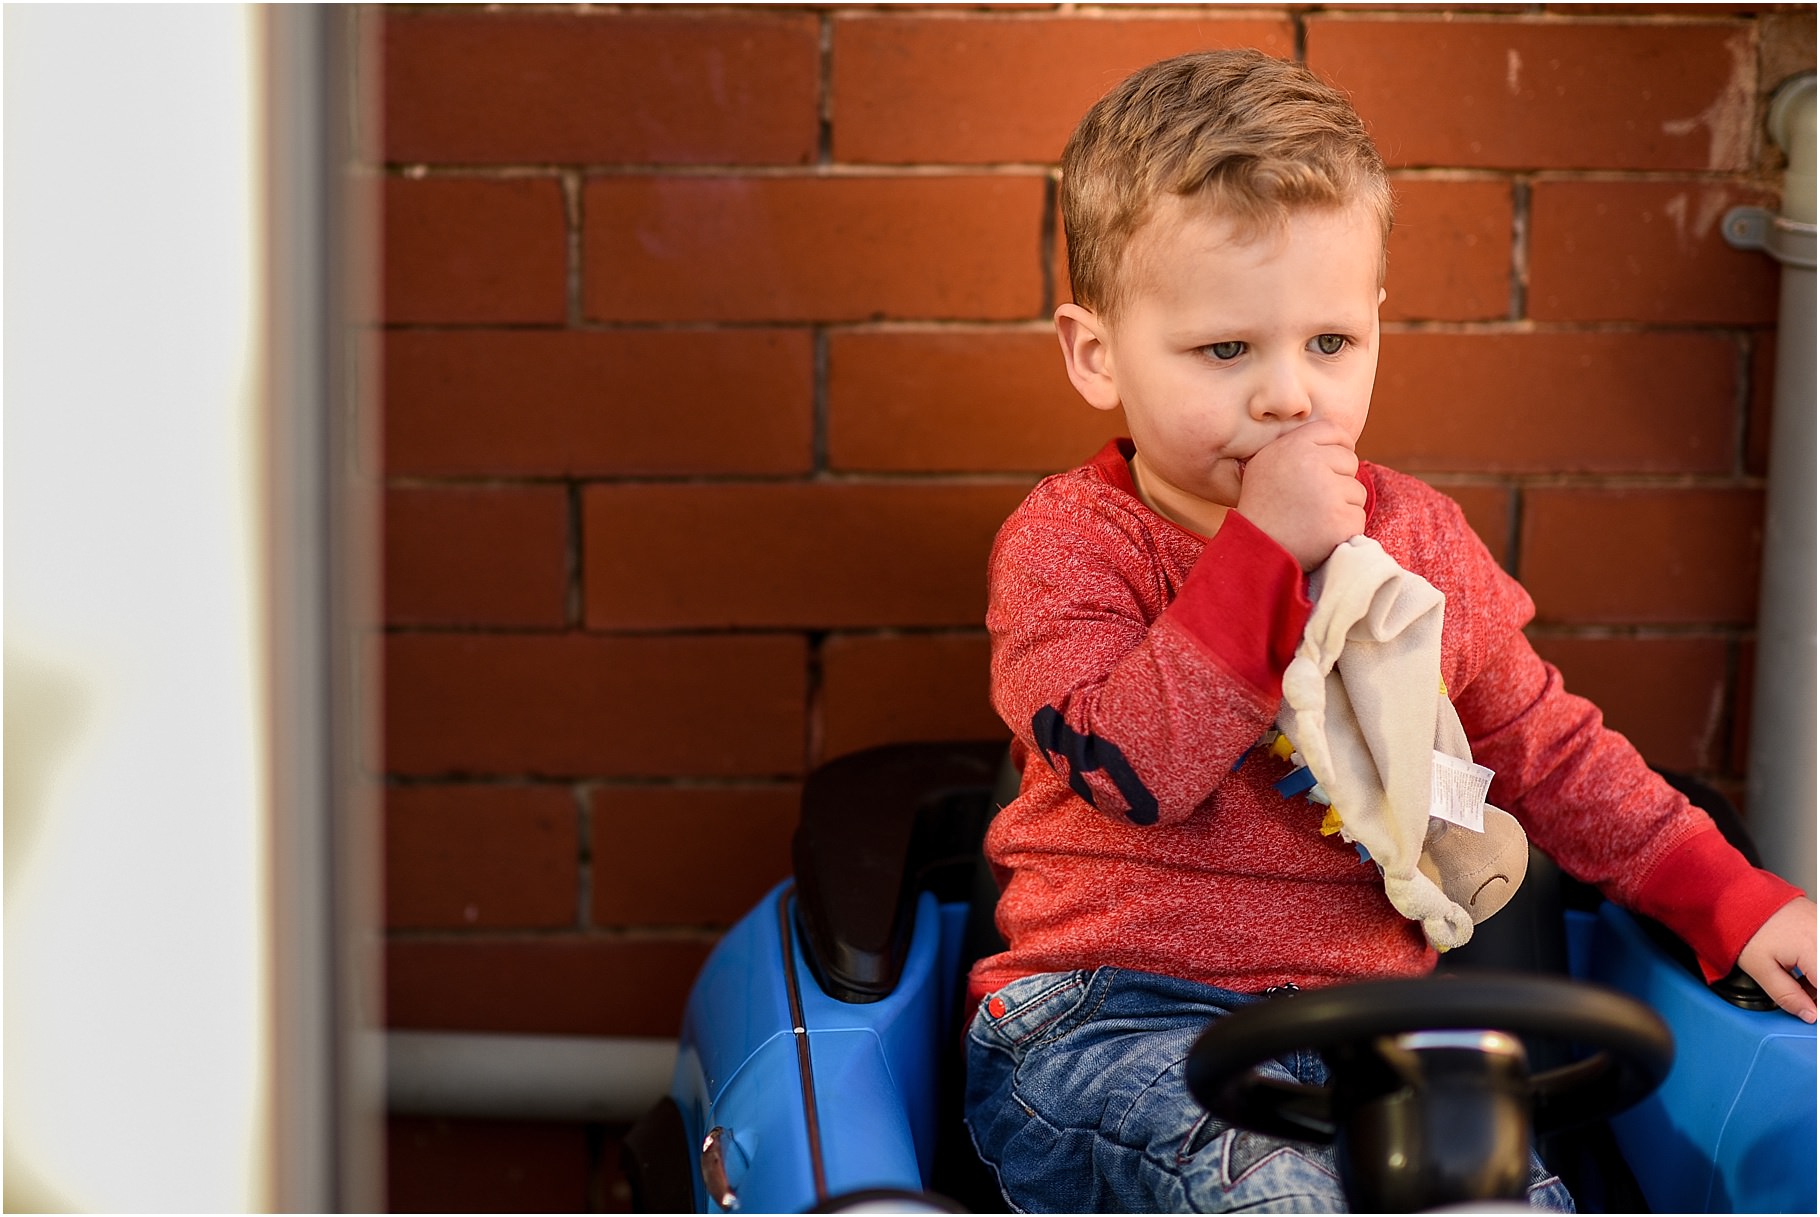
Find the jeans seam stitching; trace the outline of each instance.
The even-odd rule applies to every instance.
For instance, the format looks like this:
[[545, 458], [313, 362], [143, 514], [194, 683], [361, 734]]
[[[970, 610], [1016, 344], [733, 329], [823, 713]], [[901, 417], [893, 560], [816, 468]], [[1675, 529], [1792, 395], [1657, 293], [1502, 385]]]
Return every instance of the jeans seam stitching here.
[[[1057, 1011], [1042, 1023], [1017, 1037], [1006, 1037], [1016, 1046], [1027, 1050], [1054, 1037], [1048, 1034], [1056, 1025], [1082, 1009], [1085, 991], [1092, 985], [1092, 978], [1084, 976], [1077, 972], [1066, 982], [1045, 991], [1032, 1001], [1048, 1001], [1051, 997], [1069, 990], [1081, 991], [1082, 996], [1075, 999], [1064, 1009]], [[1100, 1005], [1095, 1005], [1093, 1013], [1098, 1011]], [[1099, 1003], [1103, 1006], [1103, 995]]]

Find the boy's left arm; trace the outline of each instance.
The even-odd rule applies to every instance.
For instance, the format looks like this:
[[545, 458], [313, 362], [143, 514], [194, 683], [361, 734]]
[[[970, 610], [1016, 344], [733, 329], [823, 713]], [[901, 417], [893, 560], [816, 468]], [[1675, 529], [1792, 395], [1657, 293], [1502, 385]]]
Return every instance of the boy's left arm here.
[[1529, 597], [1495, 562], [1474, 535], [1448, 518], [1431, 530], [1441, 537], [1453, 532], [1449, 563], [1435, 573], [1449, 595], [1449, 624], [1466, 639], [1455, 653], [1466, 657], [1447, 679], [1477, 760], [1497, 772], [1492, 801], [1518, 814], [1532, 838], [1571, 875], [1593, 884], [1622, 905], [1664, 923], [1693, 948], [1709, 981], [1738, 965], [1789, 1013], [1814, 1022], [1816, 907], [1798, 888], [1746, 861], [1706, 815], [1654, 773], [1625, 738], [1605, 727], [1597, 707], [1563, 688], [1559, 671], [1536, 655], [1522, 631], [1535, 611]]
[[1783, 1010], [1810, 1023], [1816, 1022], [1816, 1001], [1814, 979], [1816, 971], [1816, 905], [1804, 897], [1789, 902], [1776, 911], [1746, 943], [1739, 955], [1738, 963]]
[[[1646, 765], [1626, 738], [1605, 728], [1596, 707], [1562, 689], [1559, 671], [1539, 659], [1517, 633], [1456, 703], [1465, 705], [1475, 759], [1497, 772], [1492, 799], [1519, 816], [1534, 841], [1570, 874], [1597, 886], [1609, 899], [1666, 925], [1692, 948], [1709, 982], [1740, 966], [1785, 1010], [1812, 1022], [1814, 1009], [1815, 907], [1794, 885], [1749, 863], [1706, 816]], [[1502, 713], [1488, 717], [1497, 727], [1485, 732], [1487, 702], [1503, 702]], [[1808, 979], [1805, 987], [1791, 975], [1794, 968]]]
[[[1537, 658], [1520, 634], [1514, 634], [1458, 702], [1482, 730], [1471, 731], [1475, 759], [1498, 772], [1492, 798], [1520, 817], [1536, 842], [1570, 874], [1595, 885], [1618, 904], [1663, 923], [1690, 945], [1709, 982], [1739, 965], [1788, 1013], [1814, 1021], [1815, 906], [1800, 890], [1774, 874], [1751, 865], [1706, 816], [1646, 765], [1626, 738], [1605, 728], [1596, 707], [1562, 689], [1559, 671]], [[1497, 728], [1484, 732], [1486, 701], [1503, 702], [1503, 713], [1490, 716]]]

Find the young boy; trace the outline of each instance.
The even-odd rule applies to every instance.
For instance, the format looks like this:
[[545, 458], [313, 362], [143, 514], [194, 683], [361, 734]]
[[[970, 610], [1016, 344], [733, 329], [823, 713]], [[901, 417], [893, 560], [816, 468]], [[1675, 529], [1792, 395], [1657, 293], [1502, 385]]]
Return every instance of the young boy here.
[[[1023, 1211], [1342, 1209], [1331, 1151], [1231, 1130], [1205, 1115], [1186, 1091], [1182, 1063], [1207, 1020], [1276, 990], [1430, 972], [1437, 956], [1350, 845], [1320, 832], [1321, 809], [1272, 788], [1290, 766], [1253, 746], [1278, 716], [1284, 672], [1310, 614], [1305, 575], [1358, 533], [1446, 593], [1441, 674], [1479, 762], [1497, 773], [1491, 794], [1566, 871], [1681, 933], [1714, 977], [1739, 962], [1789, 1011], [1812, 1022], [1814, 956], [1815, 906], [1784, 881], [1752, 867], [1534, 654], [1521, 631], [1534, 609], [1442, 494], [1355, 456], [1376, 373], [1391, 192], [1380, 159], [1346, 99], [1301, 68], [1254, 52], [1206, 52], [1157, 63], [1118, 86], [1085, 116], [1063, 155], [1063, 205], [1074, 299], [1055, 313], [1067, 374], [1091, 407], [1124, 410], [1130, 433], [1082, 468], [1045, 480], [1002, 528], [991, 559], [992, 694], [1024, 760], [1021, 793], [996, 819], [986, 845], [1003, 887], [997, 918], [1009, 949], [979, 962], [971, 977], [968, 1114], [978, 1148]], [[1282, 1076], [1324, 1082], [1324, 1065], [1312, 1053], [1273, 1063]], [[1561, 1209], [1571, 1201], [1535, 1162], [1531, 1203]]]

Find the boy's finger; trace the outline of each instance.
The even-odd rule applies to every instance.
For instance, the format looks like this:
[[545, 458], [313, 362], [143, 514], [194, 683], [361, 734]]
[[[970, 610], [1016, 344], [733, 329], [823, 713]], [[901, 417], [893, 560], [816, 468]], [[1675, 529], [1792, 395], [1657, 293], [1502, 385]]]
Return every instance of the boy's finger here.
[[1326, 446], [1340, 446], [1351, 449], [1353, 444], [1345, 429], [1331, 419], [1313, 419], [1288, 434], [1297, 434], [1309, 442]]
[[1786, 993], [1777, 997], [1778, 1005], [1787, 1012], [1811, 1024], [1816, 1022], [1816, 1006], [1812, 995], [1799, 984], [1791, 985]]
[[1806, 984], [1780, 969], [1776, 969], [1768, 977], [1756, 977], [1766, 994], [1772, 998], [1782, 1010], [1809, 1023], [1816, 1022], [1816, 1006], [1813, 994]]

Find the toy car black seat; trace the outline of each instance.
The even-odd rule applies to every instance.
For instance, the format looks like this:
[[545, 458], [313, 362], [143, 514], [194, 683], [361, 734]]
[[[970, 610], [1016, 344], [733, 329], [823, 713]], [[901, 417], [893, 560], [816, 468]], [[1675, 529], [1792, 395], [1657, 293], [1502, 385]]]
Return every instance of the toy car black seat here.
[[837, 758], [812, 771], [804, 786], [801, 818], [793, 840], [797, 928], [808, 963], [825, 992], [839, 1000], [860, 1003], [880, 1000], [895, 988], [908, 950], [917, 895], [927, 889], [943, 902], [967, 902], [974, 896], [982, 862], [979, 843], [995, 808], [992, 797], [1007, 755], [1005, 742], [960, 741], [885, 745]]

